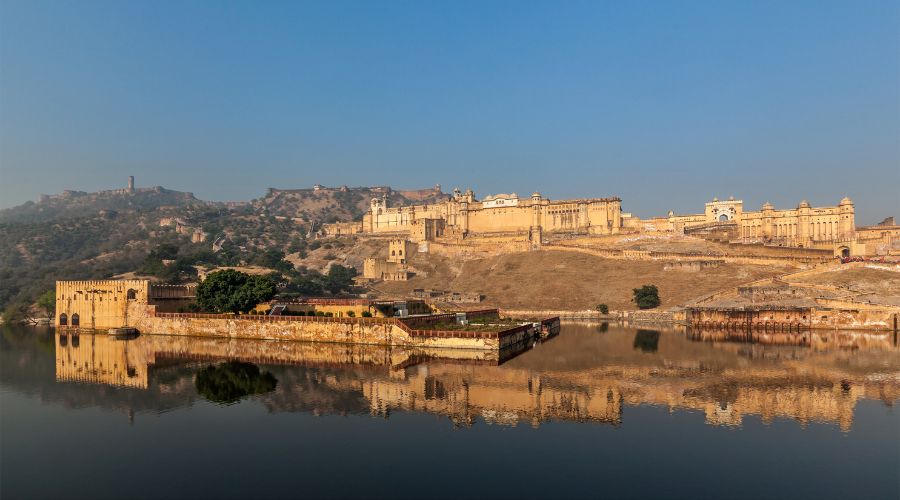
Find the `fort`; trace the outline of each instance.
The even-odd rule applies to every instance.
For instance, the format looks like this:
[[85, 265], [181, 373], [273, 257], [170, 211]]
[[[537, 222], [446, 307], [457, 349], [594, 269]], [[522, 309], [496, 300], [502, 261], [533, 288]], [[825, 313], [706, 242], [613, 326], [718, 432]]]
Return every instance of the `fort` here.
[[540, 246], [543, 233], [617, 234], [621, 223], [621, 201], [618, 197], [551, 201], [537, 192], [525, 199], [520, 199], [516, 193], [487, 196], [479, 202], [470, 188], [463, 192], [456, 188], [451, 197], [441, 203], [391, 207], [386, 196], [371, 199], [370, 209], [359, 222], [328, 224], [324, 227], [325, 234], [331, 236], [351, 234], [394, 234], [406, 237], [413, 241], [432, 241], [442, 237], [459, 240], [465, 237], [483, 234], [502, 233], [525, 236], [536, 247]]
[[[876, 226], [856, 228], [854, 203], [847, 196], [833, 206], [812, 207], [805, 199], [792, 209], [777, 209], [767, 202], [757, 211], [745, 211], [743, 200], [714, 198], [705, 204], [703, 213], [677, 215], [671, 210], [667, 216], [643, 219], [622, 211], [622, 199], [615, 197], [562, 200], [549, 200], [536, 191], [528, 198], [520, 198], [516, 193], [489, 195], [478, 201], [470, 188], [463, 192], [456, 188], [443, 202], [391, 207], [386, 194], [371, 199], [370, 208], [359, 221], [325, 224], [322, 229], [323, 236], [349, 236], [402, 238], [419, 245], [420, 249], [461, 255], [474, 250], [489, 248], [510, 252], [541, 249], [544, 245], [574, 237], [586, 237], [595, 248], [604, 248], [604, 236], [636, 234], [666, 234], [687, 235], [734, 245], [738, 252], [757, 253], [764, 248], [789, 248], [811, 250], [803, 255], [816, 256], [816, 251], [825, 252], [828, 257], [875, 256], [900, 256], [900, 228], [891, 217]], [[400, 262], [389, 265], [372, 261], [369, 277], [375, 278], [382, 274], [389, 280], [408, 280]]]

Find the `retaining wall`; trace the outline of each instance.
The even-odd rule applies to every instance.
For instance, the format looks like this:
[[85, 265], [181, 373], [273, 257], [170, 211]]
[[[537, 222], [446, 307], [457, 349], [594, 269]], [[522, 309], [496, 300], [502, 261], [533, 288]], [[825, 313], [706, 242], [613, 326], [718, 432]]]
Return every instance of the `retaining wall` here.
[[[558, 317], [545, 320], [537, 327], [531, 323], [499, 331], [431, 330], [423, 327], [456, 320], [456, 314], [437, 315], [418, 318], [340, 318], [297, 316], [273, 316], [158, 312], [154, 306], [131, 304], [125, 326], [137, 328], [139, 332], [202, 337], [221, 337], [320, 342], [329, 342], [446, 348], [499, 349], [513, 345], [540, 334], [542, 329], [558, 328]], [[494, 309], [467, 313], [478, 317], [498, 317], [498, 311]]]

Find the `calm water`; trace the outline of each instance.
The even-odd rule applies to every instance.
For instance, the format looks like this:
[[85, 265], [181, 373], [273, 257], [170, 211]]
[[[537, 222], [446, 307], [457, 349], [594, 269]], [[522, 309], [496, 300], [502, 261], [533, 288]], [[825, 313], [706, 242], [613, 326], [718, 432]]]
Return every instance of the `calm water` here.
[[59, 336], [48, 330], [4, 326], [0, 343], [0, 493], [3, 498], [311, 497], [671, 497], [898, 498], [900, 485], [900, 353], [894, 336], [836, 334], [768, 339], [797, 345], [775, 345], [713, 333], [688, 335], [682, 332], [589, 325], [564, 325], [561, 335], [496, 360], [470, 351], [424, 351], [336, 345], [145, 336], [116, 341], [104, 335]]

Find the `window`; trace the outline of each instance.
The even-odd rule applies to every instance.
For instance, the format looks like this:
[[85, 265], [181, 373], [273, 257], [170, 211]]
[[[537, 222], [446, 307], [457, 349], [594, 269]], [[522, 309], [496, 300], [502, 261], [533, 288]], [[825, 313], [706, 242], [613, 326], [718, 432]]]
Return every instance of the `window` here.
[[79, 315], [76, 313], [71, 315], [71, 326], [80, 326], [80, 319]]
[[62, 326], [67, 326], [68, 322], [68, 318], [66, 314], [64, 313], [59, 316], [59, 325]]
[[136, 291], [133, 289], [129, 289], [127, 292], [126, 297], [127, 295], [127, 300], [135, 300], [136, 298]]

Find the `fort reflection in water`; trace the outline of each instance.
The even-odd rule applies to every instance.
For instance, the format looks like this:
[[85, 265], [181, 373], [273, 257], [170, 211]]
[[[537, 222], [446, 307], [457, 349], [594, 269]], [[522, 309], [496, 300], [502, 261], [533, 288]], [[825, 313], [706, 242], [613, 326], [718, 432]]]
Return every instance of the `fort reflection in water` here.
[[852, 428], [855, 403], [861, 399], [879, 400], [889, 406], [900, 400], [900, 352], [895, 334], [823, 332], [761, 337], [714, 331], [696, 332], [641, 329], [591, 324], [564, 324], [562, 334], [543, 343], [501, 353], [470, 350], [424, 350], [373, 346], [146, 335], [125, 341], [104, 335], [56, 335], [56, 380], [108, 385], [168, 394], [184, 392], [186, 402], [195, 396], [190, 380], [199, 367], [231, 359], [263, 365], [279, 379], [275, 391], [255, 397], [272, 412], [299, 411], [321, 414], [368, 414], [385, 417], [398, 410], [446, 415], [458, 426], [469, 426], [480, 420], [490, 424], [538, 426], [552, 420], [621, 424], [630, 405], [658, 405], [673, 411], [702, 411], [708, 424], [738, 426], [746, 416], [756, 416], [767, 422], [780, 418], [835, 424], [846, 432]]

